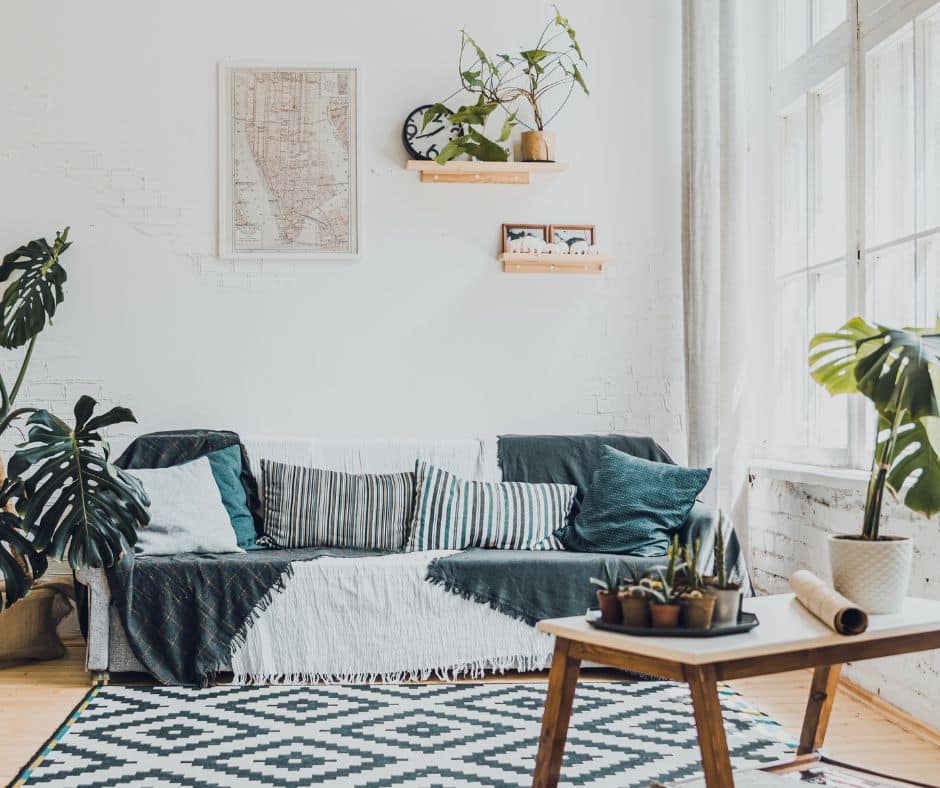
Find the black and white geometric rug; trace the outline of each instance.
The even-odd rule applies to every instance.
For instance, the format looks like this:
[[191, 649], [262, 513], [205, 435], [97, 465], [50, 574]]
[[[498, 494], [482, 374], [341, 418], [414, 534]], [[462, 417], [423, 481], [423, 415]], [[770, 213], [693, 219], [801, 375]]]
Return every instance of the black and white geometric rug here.
[[[469, 683], [426, 685], [218, 686], [207, 689], [105, 686], [94, 688], [12, 785], [45, 786], [307, 786], [530, 786], [546, 689], [543, 683]], [[696, 774], [699, 756], [689, 695], [685, 685], [656, 681], [580, 683], [575, 699], [562, 774], [562, 784], [588, 786], [647, 786], [652, 779], [674, 779]], [[748, 706], [737, 694], [723, 689], [722, 703], [729, 744], [736, 767], [753, 766], [778, 759], [794, 747], [775, 723]]]

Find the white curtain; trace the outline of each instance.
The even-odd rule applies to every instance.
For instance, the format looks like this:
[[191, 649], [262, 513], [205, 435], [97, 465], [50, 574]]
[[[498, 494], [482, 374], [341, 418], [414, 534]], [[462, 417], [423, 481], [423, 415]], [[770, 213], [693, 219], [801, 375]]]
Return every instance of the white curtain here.
[[750, 456], [743, 400], [745, 382], [748, 298], [744, 255], [746, 130], [741, 45], [742, 0], [683, 0], [683, 175], [682, 238], [685, 338], [686, 407], [689, 464], [714, 469], [705, 497], [742, 525], [746, 517], [747, 462]]

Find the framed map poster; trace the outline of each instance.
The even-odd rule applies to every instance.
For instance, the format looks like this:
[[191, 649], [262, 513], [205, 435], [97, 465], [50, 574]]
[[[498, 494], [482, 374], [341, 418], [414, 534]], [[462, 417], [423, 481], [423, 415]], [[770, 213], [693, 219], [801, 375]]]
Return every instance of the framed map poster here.
[[227, 258], [358, 259], [360, 251], [360, 168], [358, 115], [359, 73], [356, 67], [273, 66], [225, 63], [219, 66], [219, 174], [219, 255]]

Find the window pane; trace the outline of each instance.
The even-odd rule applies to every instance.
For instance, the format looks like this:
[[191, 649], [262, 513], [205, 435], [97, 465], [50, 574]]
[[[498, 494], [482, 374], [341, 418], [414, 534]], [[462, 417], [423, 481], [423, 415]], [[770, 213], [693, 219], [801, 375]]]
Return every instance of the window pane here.
[[813, 262], [818, 263], [841, 257], [845, 254], [846, 242], [846, 126], [844, 77], [842, 73], [815, 92], [814, 205]]
[[778, 68], [783, 68], [803, 54], [808, 49], [808, 0], [777, 0], [778, 38]]
[[917, 314], [915, 296], [915, 247], [912, 241], [868, 256], [868, 263], [871, 274], [871, 295], [872, 317], [875, 322], [892, 327], [903, 327], [916, 325]]
[[808, 389], [807, 336], [806, 274], [801, 274], [777, 282], [776, 290], [775, 353], [775, 442], [785, 445], [806, 445], [808, 441], [808, 424], [806, 398]]
[[914, 233], [914, 205], [915, 189], [914, 166], [914, 83], [912, 26], [908, 25], [896, 35], [872, 51], [867, 57], [867, 170], [867, 244], [871, 246]]
[[925, 318], [922, 322], [925, 327], [935, 327], [940, 319], [940, 236], [933, 236], [922, 241], [922, 254], [925, 261], [926, 281], [926, 301]]
[[846, 4], [845, 0], [813, 0], [813, 42], [816, 43], [845, 20]]
[[807, 165], [807, 149], [805, 100], [801, 100], [791, 112], [778, 118], [778, 172], [776, 187], [776, 222], [777, 238], [776, 271], [780, 274], [806, 267]]
[[925, 36], [925, 138], [926, 146], [923, 178], [925, 203], [924, 207], [922, 229], [940, 226], [940, 7], [924, 20]]
[[[813, 274], [815, 278], [813, 293], [814, 332], [831, 331], [843, 325], [847, 318], [846, 273], [844, 261]], [[846, 396], [832, 396], [822, 387], [817, 385], [813, 388], [815, 403], [815, 428], [814, 442], [818, 445], [827, 448], [843, 448], [847, 446], [848, 414], [848, 401]]]

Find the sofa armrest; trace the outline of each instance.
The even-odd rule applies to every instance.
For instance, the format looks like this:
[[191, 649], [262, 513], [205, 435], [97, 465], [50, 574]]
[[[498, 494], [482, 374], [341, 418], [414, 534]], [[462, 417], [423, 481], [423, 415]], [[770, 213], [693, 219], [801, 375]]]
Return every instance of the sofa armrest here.
[[109, 613], [111, 598], [110, 590], [106, 574], [102, 568], [89, 568], [76, 569], [75, 576], [77, 581], [87, 588], [88, 596], [87, 613], [88, 617], [86, 655], [86, 671], [107, 671], [109, 664], [110, 618]]
[[[694, 544], [695, 540], [700, 540], [700, 563], [699, 570], [706, 575], [715, 574], [714, 557], [714, 548], [718, 527], [718, 510], [696, 500], [679, 534], [679, 539], [682, 544]], [[732, 522], [725, 516], [723, 525], [725, 549], [725, 566], [729, 579], [739, 583], [745, 596], [751, 596], [753, 592], [744, 554]]]

